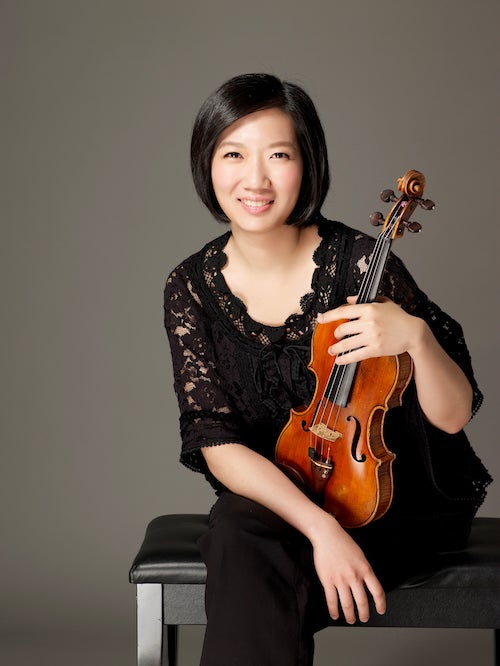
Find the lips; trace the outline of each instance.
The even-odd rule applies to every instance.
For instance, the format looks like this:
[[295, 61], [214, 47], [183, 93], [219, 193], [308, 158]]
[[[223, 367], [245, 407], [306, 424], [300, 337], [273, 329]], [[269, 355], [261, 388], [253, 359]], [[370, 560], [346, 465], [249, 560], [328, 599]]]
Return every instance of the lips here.
[[269, 205], [274, 202], [272, 201], [274, 200], [260, 200], [244, 199], [240, 199], [240, 202], [245, 206], [251, 208], [257, 209], [262, 208]]

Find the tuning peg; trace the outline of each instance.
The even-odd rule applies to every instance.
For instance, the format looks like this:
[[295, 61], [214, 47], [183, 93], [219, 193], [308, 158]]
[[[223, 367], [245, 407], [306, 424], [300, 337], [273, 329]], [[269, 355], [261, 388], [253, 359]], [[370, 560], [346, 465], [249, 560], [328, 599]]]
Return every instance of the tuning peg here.
[[406, 226], [409, 232], [413, 233], [417, 233], [421, 231], [422, 227], [420, 223], [416, 222], [407, 222]]
[[393, 190], [389, 189], [384, 189], [380, 195], [381, 200], [387, 203], [390, 201], [394, 202], [396, 199], [395, 195]]
[[379, 226], [383, 224], [385, 220], [384, 219], [383, 215], [379, 211], [372, 213], [369, 218], [372, 225], [375, 226]]
[[432, 200], [428, 199], [422, 200], [421, 198], [419, 201], [419, 205], [426, 210], [431, 210], [435, 208], [435, 204]]

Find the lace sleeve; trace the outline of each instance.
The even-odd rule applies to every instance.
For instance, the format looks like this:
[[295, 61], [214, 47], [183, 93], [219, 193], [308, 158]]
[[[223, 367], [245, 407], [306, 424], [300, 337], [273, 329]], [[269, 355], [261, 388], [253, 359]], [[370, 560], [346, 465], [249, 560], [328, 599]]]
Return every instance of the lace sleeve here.
[[199, 297], [195, 291], [191, 280], [182, 266], [171, 273], [166, 284], [164, 295], [165, 326], [170, 344], [174, 377], [174, 387], [178, 400], [180, 411], [180, 427], [182, 443], [181, 462], [191, 469], [210, 476], [203, 456], [200, 451], [201, 447], [232, 442], [242, 443], [238, 419], [222, 386], [217, 372], [216, 359], [211, 333], [210, 321]]

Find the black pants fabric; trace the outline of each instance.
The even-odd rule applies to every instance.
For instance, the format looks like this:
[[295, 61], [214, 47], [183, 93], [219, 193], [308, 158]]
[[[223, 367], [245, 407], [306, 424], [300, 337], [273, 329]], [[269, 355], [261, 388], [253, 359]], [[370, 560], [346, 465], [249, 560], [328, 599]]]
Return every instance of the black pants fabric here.
[[[323, 591], [314, 569], [311, 545], [305, 537], [268, 509], [250, 500], [224, 491], [212, 509], [208, 533], [200, 539], [200, 550], [207, 567], [206, 604], [207, 622], [201, 666], [311, 666], [313, 662], [315, 632], [333, 623], [329, 616]], [[351, 531], [352, 535], [362, 548], [385, 589], [389, 589], [426, 565], [427, 554], [423, 546], [423, 537], [410, 528], [397, 529], [383, 519], [365, 528]]]

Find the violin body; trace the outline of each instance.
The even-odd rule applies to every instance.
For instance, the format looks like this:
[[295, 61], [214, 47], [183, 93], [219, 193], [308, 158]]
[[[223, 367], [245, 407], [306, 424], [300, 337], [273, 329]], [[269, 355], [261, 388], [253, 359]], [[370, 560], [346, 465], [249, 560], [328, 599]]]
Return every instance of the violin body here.
[[[337, 322], [317, 324], [312, 337], [309, 368], [316, 377], [315, 393], [309, 407], [291, 410], [290, 417], [277, 442], [275, 454], [276, 463], [321, 506], [335, 517], [343, 527], [354, 528], [363, 526], [385, 514], [393, 499], [393, 479], [392, 466], [395, 456], [386, 446], [384, 440], [384, 420], [388, 409], [401, 404], [403, 393], [410, 381], [413, 370], [412, 358], [406, 353], [395, 356], [376, 357], [355, 363], [337, 364], [327, 350], [335, 340], [335, 330], [342, 322]], [[374, 225], [385, 225], [378, 238], [357, 298], [357, 304], [370, 303], [376, 300], [393, 240], [402, 236], [406, 228], [412, 233], [420, 231], [421, 225], [409, 219], [417, 205], [429, 211], [435, 206], [431, 200], [421, 198], [426, 183], [423, 174], [411, 169], [397, 183], [402, 195], [397, 199], [392, 190], [384, 190], [380, 196], [384, 202], [393, 201], [394, 205], [386, 219], [378, 211], [369, 217]], [[354, 350], [356, 336], [352, 336]]]
[[[384, 418], [388, 409], [401, 404], [402, 395], [412, 376], [412, 360], [408, 354], [367, 359], [357, 364], [356, 379], [346, 406], [331, 405], [325, 395], [325, 378], [329, 376], [329, 370], [324, 364], [333, 365], [334, 357], [324, 353], [334, 339], [334, 331], [341, 321], [327, 324], [317, 324], [313, 335], [311, 360], [308, 367], [316, 375], [316, 391], [310, 406], [301, 410], [291, 410], [289, 421], [281, 433], [276, 446], [276, 458], [281, 468], [299, 485], [308, 489], [313, 499], [334, 516], [343, 527], [351, 528], [360, 527], [382, 516], [390, 506], [393, 494], [392, 466], [395, 456], [386, 446], [383, 437]], [[318, 411], [325, 415], [318, 421]]]

